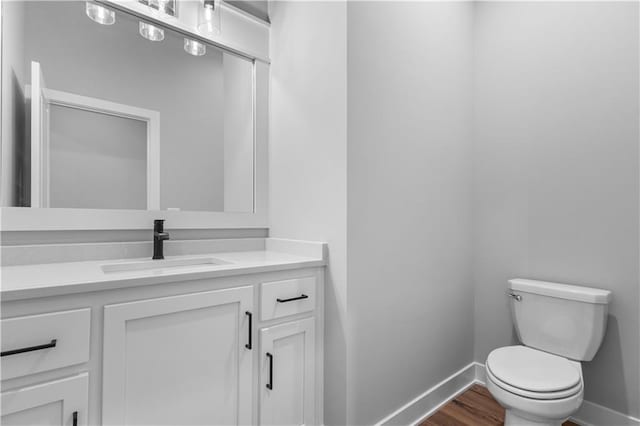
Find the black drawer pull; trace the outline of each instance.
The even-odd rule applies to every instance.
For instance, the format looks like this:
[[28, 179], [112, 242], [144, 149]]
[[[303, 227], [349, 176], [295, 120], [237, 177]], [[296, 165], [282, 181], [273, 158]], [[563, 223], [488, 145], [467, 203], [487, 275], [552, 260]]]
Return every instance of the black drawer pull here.
[[23, 353], [29, 352], [56, 347], [57, 339], [53, 339], [50, 343], [46, 344], [29, 347], [12, 350], [4, 351], [0, 353], [0, 357], [8, 356]]
[[269, 381], [266, 385], [266, 386], [269, 390], [273, 390], [273, 356], [272, 354], [267, 352], [266, 355], [269, 360]]
[[78, 413], [79, 412], [75, 411], [73, 413], [73, 426], [78, 426]]
[[284, 303], [299, 300], [306, 299], [310, 296], [308, 296], [304, 294], [299, 295], [301, 296], [285, 299], [283, 299], [277, 298], [277, 302], [280, 303]]
[[248, 343], [244, 345], [247, 349], [251, 350], [252, 348], [252, 313], [248, 311], [244, 312], [248, 317]]

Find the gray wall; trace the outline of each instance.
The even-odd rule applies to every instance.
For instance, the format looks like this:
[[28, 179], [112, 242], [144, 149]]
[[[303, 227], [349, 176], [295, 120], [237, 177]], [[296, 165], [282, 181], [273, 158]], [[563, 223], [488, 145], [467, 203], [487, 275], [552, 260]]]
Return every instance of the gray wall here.
[[[329, 240], [332, 266], [328, 290], [326, 424], [372, 424], [473, 360], [483, 362], [492, 348], [515, 343], [505, 292], [507, 279], [518, 276], [612, 288], [614, 296], [605, 344], [594, 361], [585, 365], [586, 400], [638, 416], [638, 295], [639, 174], [638, 169], [638, 4], [628, 3], [427, 3], [349, 2], [345, 35], [342, 3], [275, 3], [272, 10], [272, 65], [271, 204], [272, 236]], [[342, 69], [348, 74], [348, 138], [343, 135], [344, 86]], [[348, 203], [345, 210], [344, 175], [347, 171]], [[348, 42], [347, 65], [343, 61], [345, 36]]]
[[638, 95], [638, 4], [634, 2], [509, 3], [481, 2], [476, 4], [475, 124], [474, 255], [476, 360], [484, 362], [491, 349], [515, 342], [505, 291], [507, 278], [522, 277], [595, 286], [614, 291], [606, 337], [596, 359], [584, 365], [586, 388], [585, 399], [639, 417], [639, 295], [638, 202], [639, 184], [638, 161], [639, 122]]
[[348, 5], [348, 228], [349, 424], [373, 424], [469, 363], [473, 360], [473, 289], [471, 277], [471, 122], [472, 3], [416, 2], [353, 2]]
[[346, 425], [346, 283], [346, 131], [346, 4], [338, 2], [278, 2], [272, 4], [270, 115], [269, 178], [270, 236], [277, 237], [328, 241], [330, 265], [327, 272], [325, 299], [325, 425]]

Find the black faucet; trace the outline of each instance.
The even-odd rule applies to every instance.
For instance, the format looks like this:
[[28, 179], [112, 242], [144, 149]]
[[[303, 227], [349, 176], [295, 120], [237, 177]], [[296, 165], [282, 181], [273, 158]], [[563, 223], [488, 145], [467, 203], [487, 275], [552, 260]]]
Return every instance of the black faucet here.
[[169, 233], [164, 231], [164, 220], [158, 219], [154, 221], [154, 229], [153, 240], [154, 244], [153, 249], [153, 255], [152, 259], [164, 259], [163, 250], [163, 241], [169, 239]]

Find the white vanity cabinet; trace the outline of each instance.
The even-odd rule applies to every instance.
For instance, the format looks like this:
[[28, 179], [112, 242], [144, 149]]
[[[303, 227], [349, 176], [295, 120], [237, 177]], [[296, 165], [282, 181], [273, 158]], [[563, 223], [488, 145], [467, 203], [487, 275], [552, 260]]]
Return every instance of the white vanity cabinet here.
[[251, 423], [251, 402], [253, 376], [252, 341], [253, 288], [246, 286], [235, 288], [153, 299], [105, 306], [104, 313], [103, 386], [103, 425], [231, 425]]
[[56, 346], [2, 357], [2, 424], [13, 425], [115, 426], [134, 425], [323, 425], [323, 326], [324, 260], [302, 261], [285, 258], [286, 264], [279, 269], [270, 265], [252, 273], [244, 270], [225, 275], [211, 267], [217, 276], [203, 276], [201, 267], [192, 275], [186, 273], [160, 279], [151, 277], [140, 283], [122, 280], [89, 285], [84, 292], [81, 285], [73, 284], [72, 291], [40, 297], [16, 297], [2, 300], [2, 348], [4, 352], [56, 342]]

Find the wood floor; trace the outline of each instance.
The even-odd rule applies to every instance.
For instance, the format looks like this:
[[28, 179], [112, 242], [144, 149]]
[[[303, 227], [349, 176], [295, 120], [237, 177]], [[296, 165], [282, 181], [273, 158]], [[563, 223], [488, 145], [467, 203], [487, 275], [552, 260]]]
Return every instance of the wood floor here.
[[[433, 415], [423, 421], [419, 426], [499, 426], [504, 424], [504, 410], [493, 398], [487, 389], [480, 385], [473, 385], [472, 387], [445, 405]], [[567, 421], [562, 426], [579, 426], [572, 422]]]

